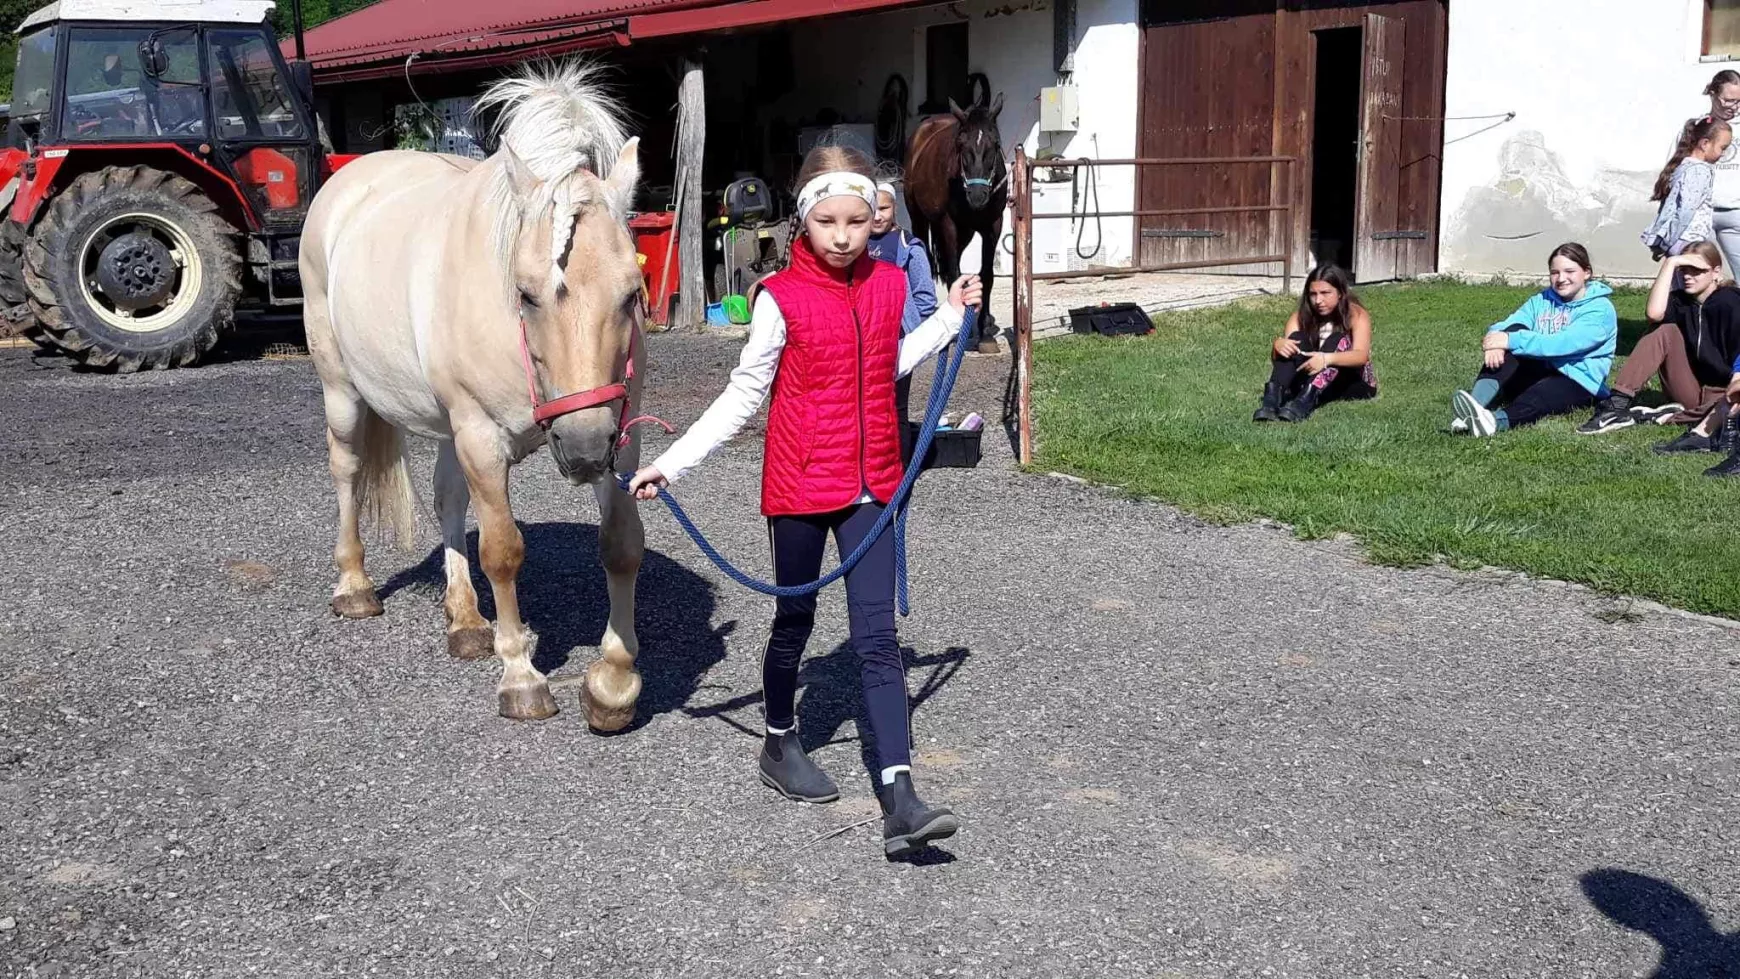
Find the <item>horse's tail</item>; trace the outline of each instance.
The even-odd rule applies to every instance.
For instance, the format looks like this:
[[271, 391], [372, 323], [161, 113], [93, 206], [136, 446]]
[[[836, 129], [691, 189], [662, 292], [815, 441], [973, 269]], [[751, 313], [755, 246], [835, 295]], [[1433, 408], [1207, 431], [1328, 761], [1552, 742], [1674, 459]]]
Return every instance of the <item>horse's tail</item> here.
[[366, 405], [361, 409], [364, 413], [354, 448], [360, 465], [356, 482], [356, 504], [359, 515], [381, 530], [390, 529], [400, 547], [410, 549], [416, 542], [416, 497], [411, 483], [404, 439], [399, 429]]

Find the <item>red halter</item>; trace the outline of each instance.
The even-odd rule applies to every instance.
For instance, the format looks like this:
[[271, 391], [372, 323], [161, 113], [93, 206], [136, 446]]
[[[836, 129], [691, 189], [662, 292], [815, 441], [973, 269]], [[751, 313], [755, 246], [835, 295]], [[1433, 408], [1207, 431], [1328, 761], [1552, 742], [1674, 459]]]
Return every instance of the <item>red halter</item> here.
[[651, 414], [629, 417], [632, 405], [628, 383], [636, 377], [636, 358], [641, 332], [638, 326], [631, 328], [628, 353], [623, 381], [604, 385], [580, 392], [561, 396], [546, 402], [539, 399], [536, 375], [529, 349], [524, 313], [519, 318], [519, 343], [534, 421], [547, 431], [554, 420], [564, 415], [619, 401], [617, 432], [614, 448], [619, 450], [627, 444], [633, 427], [645, 423], [654, 423], [663, 427], [667, 433], [674, 433], [674, 427]]

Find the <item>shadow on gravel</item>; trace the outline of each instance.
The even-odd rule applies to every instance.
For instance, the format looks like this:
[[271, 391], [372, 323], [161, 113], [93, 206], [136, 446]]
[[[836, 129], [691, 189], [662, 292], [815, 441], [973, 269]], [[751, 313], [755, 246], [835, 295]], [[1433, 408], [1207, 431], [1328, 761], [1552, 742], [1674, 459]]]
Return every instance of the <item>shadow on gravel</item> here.
[[[847, 643], [842, 643], [827, 655], [807, 659], [800, 669], [799, 680], [802, 691], [797, 711], [799, 735], [806, 751], [812, 752], [823, 746], [846, 740], [839, 731], [849, 720], [854, 722], [860, 735], [860, 752], [866, 771], [876, 770], [875, 747], [864, 710], [858, 660]], [[931, 655], [919, 655], [911, 647], [901, 646], [906, 665], [909, 694], [909, 715], [916, 716], [929, 698], [951, 681], [972, 653], [959, 645]]]
[[[596, 524], [552, 523], [520, 524], [527, 552], [519, 580], [518, 594], [523, 617], [539, 638], [533, 664], [547, 675], [569, 668], [573, 651], [572, 670], [583, 670], [606, 626], [609, 608], [604, 573], [597, 556], [598, 534]], [[716, 627], [711, 623], [716, 604], [711, 584], [682, 565], [648, 549], [636, 585], [636, 625], [642, 648], [639, 665], [644, 685], [635, 724], [626, 730], [634, 731], [650, 717], [682, 708], [696, 691], [701, 676], [725, 657], [725, 637], [735, 629], [735, 621]], [[445, 583], [444, 550], [439, 544], [417, 565], [392, 577], [377, 590], [383, 602], [401, 590], [425, 591], [436, 599], [430, 610], [432, 634], [438, 635], [442, 620], [439, 599]], [[477, 534], [468, 533], [467, 546], [481, 613], [493, 621], [496, 610], [487, 580], [477, 572]]]
[[1581, 888], [1593, 906], [1616, 924], [1651, 936], [1660, 945], [1660, 959], [1651, 979], [1716, 979], [1720, 977], [1740, 977], [1740, 934], [1724, 934], [1714, 929], [1709, 914], [1695, 899], [1667, 881], [1619, 869], [1605, 868], [1588, 872], [1580, 878]]
[[[858, 661], [847, 643], [841, 643], [831, 652], [821, 657], [806, 657], [799, 672], [798, 731], [806, 752], [813, 752], [822, 747], [854, 740], [840, 730], [848, 720], [855, 722], [858, 731], [868, 736], [868, 723], [863, 709]], [[964, 647], [951, 647], [940, 653], [922, 656], [909, 646], [900, 647], [906, 663], [910, 714], [916, 716], [925, 702], [952, 679], [972, 653]], [[716, 718], [753, 739], [763, 737], [759, 712], [744, 721], [729, 715], [762, 703], [761, 690], [702, 707], [683, 708], [687, 715], [698, 718]], [[860, 749], [867, 772], [874, 766], [874, 745], [866, 739]]]

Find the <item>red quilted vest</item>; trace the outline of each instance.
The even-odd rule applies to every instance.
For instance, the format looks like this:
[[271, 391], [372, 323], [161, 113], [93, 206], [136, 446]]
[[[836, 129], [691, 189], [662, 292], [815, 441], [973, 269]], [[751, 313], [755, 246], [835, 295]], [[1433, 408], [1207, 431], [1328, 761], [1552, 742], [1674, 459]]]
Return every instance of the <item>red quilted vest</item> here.
[[903, 478], [894, 386], [907, 284], [901, 269], [864, 255], [847, 271], [832, 269], [817, 258], [802, 235], [793, 244], [790, 266], [761, 283], [773, 295], [786, 321], [786, 341], [776, 374], [767, 425], [761, 508], [766, 516], [825, 513], [848, 507], [867, 491], [885, 505]]

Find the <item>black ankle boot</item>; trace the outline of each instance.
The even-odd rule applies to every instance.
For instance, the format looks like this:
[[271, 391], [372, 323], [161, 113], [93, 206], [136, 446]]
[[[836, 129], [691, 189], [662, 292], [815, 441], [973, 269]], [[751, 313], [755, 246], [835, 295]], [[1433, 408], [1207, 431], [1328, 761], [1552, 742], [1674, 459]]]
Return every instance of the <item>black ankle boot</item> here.
[[1740, 412], [1729, 410], [1716, 431], [1713, 443], [1713, 449], [1720, 452], [1733, 453], [1740, 450]]
[[828, 803], [839, 799], [839, 790], [834, 781], [811, 760], [803, 749], [795, 729], [779, 735], [767, 734], [759, 761], [762, 782], [791, 800], [813, 803]]
[[1308, 384], [1303, 391], [1280, 408], [1277, 413], [1279, 420], [1286, 422], [1300, 422], [1308, 419], [1318, 406], [1319, 389]]
[[1260, 405], [1252, 417], [1253, 422], [1269, 422], [1279, 420], [1278, 412], [1284, 400], [1285, 390], [1283, 386], [1275, 382], [1269, 382], [1265, 384]]
[[880, 786], [878, 794], [882, 809], [886, 856], [901, 857], [954, 834], [959, 829], [959, 820], [949, 808], [929, 806], [916, 796], [909, 773], [897, 773], [894, 783]]

